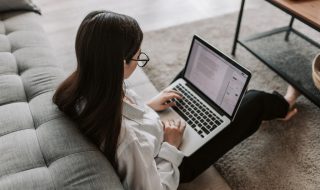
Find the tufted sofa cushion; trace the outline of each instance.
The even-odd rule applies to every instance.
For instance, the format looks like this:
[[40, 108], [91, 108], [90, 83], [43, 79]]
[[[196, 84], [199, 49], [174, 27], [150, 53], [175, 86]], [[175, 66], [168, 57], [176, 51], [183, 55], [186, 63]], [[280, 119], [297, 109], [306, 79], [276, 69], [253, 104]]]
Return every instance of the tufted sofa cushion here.
[[120, 182], [113, 169], [103, 154], [82, 135], [75, 124], [62, 114], [52, 102], [54, 91], [66, 76], [54, 55], [42, 27], [39, 23], [39, 15], [31, 12], [14, 12], [12, 13], [0, 14], [0, 189], [83, 189], [122, 189]]
[[0, 12], [17, 11], [33, 11], [37, 13], [41, 14], [41, 12], [39, 8], [30, 0], [0, 0]]

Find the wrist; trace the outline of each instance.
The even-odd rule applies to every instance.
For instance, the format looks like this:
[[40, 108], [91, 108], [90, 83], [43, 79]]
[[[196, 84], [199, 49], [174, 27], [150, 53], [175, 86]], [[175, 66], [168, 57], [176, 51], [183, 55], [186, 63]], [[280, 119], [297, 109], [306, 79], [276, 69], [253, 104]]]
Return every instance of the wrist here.
[[174, 165], [179, 166], [181, 163], [184, 156], [182, 152], [175, 147], [171, 145], [167, 142], [163, 142], [160, 149], [158, 156], [159, 157], [167, 160], [173, 163]]
[[165, 142], [166, 142], [172, 146], [176, 147], [178, 149], [180, 145], [177, 143], [176, 142], [164, 141]]
[[149, 102], [146, 102], [146, 105], [153, 109], [154, 110], [155, 110], [153, 105], [151, 101], [147, 101]]

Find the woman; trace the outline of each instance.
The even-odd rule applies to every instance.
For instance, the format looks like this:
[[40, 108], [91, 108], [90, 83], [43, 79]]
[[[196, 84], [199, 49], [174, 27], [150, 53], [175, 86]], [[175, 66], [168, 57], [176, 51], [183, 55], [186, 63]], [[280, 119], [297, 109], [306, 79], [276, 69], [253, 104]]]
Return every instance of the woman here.
[[53, 100], [62, 111], [79, 124], [81, 129], [103, 152], [117, 172], [125, 189], [177, 189], [180, 182], [187, 182], [192, 180], [210, 166], [225, 153], [257, 130], [262, 120], [267, 120], [278, 118], [290, 119], [298, 110], [292, 109], [299, 94], [290, 86], [285, 97], [276, 93], [272, 94], [258, 91], [249, 91], [245, 96], [234, 122], [190, 157], [183, 158], [179, 148], [186, 123], [181, 120], [161, 121], [156, 111], [162, 111], [176, 104], [167, 101], [176, 98], [183, 98], [180, 94], [174, 91], [163, 91], [145, 105], [133, 91], [125, 87], [124, 80], [130, 77], [138, 65], [143, 67], [149, 60], [146, 54], [142, 53], [140, 48], [143, 38], [143, 34], [137, 22], [131, 17], [107, 11], [94, 11], [87, 15], [81, 24], [77, 33], [76, 42], [77, 69], [61, 84], [54, 95]]

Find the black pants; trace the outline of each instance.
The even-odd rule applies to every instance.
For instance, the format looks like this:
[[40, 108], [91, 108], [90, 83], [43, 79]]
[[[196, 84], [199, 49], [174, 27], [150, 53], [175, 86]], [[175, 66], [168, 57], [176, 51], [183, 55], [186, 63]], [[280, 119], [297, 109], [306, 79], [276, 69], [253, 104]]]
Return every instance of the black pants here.
[[277, 118], [283, 118], [288, 113], [289, 105], [283, 97], [276, 92], [272, 94], [254, 90], [249, 90], [246, 94], [241, 104], [235, 119], [231, 124], [192, 155], [189, 157], [185, 157], [179, 167], [180, 173], [180, 183], [189, 182], [191, 181], [203, 172], [208, 168], [226, 153], [242, 141], [257, 131], [260, 125], [263, 120], [271, 120]]

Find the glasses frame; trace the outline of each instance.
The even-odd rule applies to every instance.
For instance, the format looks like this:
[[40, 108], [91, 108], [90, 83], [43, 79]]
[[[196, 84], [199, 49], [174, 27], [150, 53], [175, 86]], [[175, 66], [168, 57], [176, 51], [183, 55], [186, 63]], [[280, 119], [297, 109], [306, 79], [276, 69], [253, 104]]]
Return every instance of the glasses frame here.
[[[140, 67], [145, 67], [146, 65], [150, 60], [149, 56], [145, 53], [144, 52], [140, 52], [139, 57], [138, 55], [138, 59], [131, 59], [131, 60], [139, 62], [138, 63], [139, 68]], [[146, 57], [146, 59], [139, 59], [139, 58], [141, 54], [145, 55]], [[145, 61], [143, 62], [146, 62], [141, 65], [139, 63], [141, 62]]]

